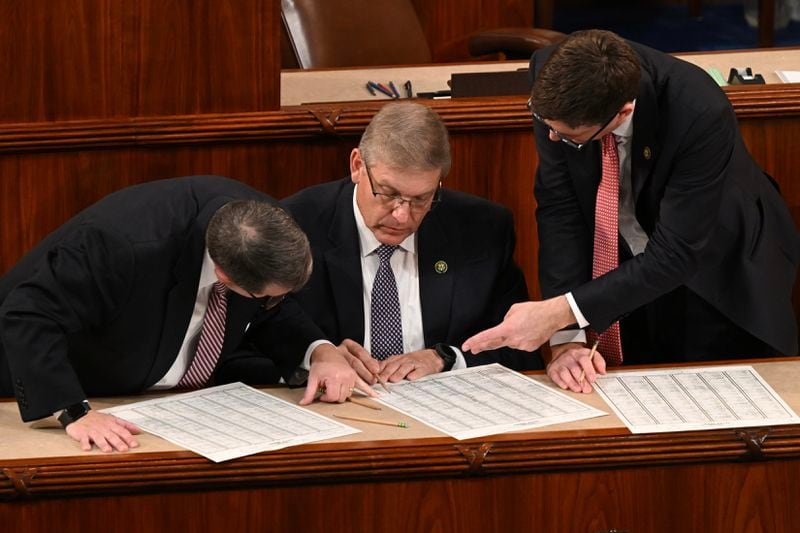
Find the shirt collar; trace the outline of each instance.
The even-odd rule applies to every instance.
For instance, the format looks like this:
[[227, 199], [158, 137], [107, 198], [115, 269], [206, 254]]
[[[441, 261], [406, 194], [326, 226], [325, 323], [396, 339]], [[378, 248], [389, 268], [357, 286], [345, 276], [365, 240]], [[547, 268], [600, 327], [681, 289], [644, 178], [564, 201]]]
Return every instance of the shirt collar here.
[[212, 285], [218, 281], [215, 272], [215, 265], [208, 252], [207, 247], [204, 252], [198, 289], [202, 289]]
[[[355, 184], [353, 195], [353, 211], [358, 232], [361, 254], [362, 258], [374, 252], [382, 243], [377, 239], [372, 231], [367, 227], [356, 201], [356, 197], [358, 184]], [[412, 233], [403, 241], [399, 245], [404, 251], [416, 254], [416, 233]]]
[[635, 106], [636, 100], [633, 101], [634, 106], [634, 110], [629, 115], [612, 133], [617, 137], [628, 138], [632, 137], [633, 133], [633, 121], [632, 121], [635, 110]]

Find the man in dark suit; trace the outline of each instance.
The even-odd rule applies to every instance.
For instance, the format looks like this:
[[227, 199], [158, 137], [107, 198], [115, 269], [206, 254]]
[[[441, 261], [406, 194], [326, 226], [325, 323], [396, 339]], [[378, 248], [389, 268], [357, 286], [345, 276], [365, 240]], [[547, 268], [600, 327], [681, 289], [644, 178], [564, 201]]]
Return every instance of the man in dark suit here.
[[[797, 353], [797, 329], [790, 299], [800, 254], [797, 230], [773, 180], [758, 167], [745, 148], [732, 107], [712, 78], [695, 66], [637, 44], [627, 42], [609, 32], [592, 30], [574, 34], [557, 47], [535, 53], [530, 63], [535, 82], [531, 99], [539, 161], [536, 189], [543, 302], [529, 302], [513, 309], [502, 324], [469, 340], [464, 346], [476, 350], [505, 344], [531, 350], [552, 336], [553, 354], [547, 373], [562, 388], [589, 393], [597, 372], [605, 372], [606, 361], [633, 363], [676, 362]], [[589, 325], [598, 335], [599, 353], [591, 362], [582, 332], [556, 330], [577, 324], [581, 329]]]
[[[307, 285], [292, 296], [322, 331], [322, 337], [306, 339], [309, 351], [325, 340], [336, 343], [349, 352], [352, 365], [366, 381], [373, 383], [378, 375], [387, 380], [415, 379], [433, 373], [466, 366], [458, 346], [470, 335], [498, 321], [513, 303], [527, 299], [527, 289], [522, 273], [512, 259], [515, 243], [512, 214], [505, 208], [474, 196], [440, 188], [451, 164], [447, 131], [437, 114], [424, 105], [408, 104], [388, 104], [374, 117], [350, 158], [351, 178], [305, 189], [281, 202], [308, 235], [314, 258], [314, 271]], [[379, 250], [388, 246], [393, 249], [389, 262], [395, 286], [393, 301], [399, 305], [394, 328], [386, 327], [377, 313], [385, 304], [376, 300], [375, 280], [381, 278]], [[515, 369], [541, 368], [540, 356], [506, 348], [474, 357], [468, 356], [465, 361], [471, 365], [498, 362]], [[399, 330], [394, 347], [385, 347], [385, 340]]]
[[[29, 421], [56, 414], [70, 435], [89, 450], [92, 442], [105, 451], [124, 450], [135, 445], [135, 427], [112, 416], [89, 410], [87, 395], [131, 394], [149, 389], [194, 388], [215, 382], [214, 367], [239, 348], [251, 318], [264, 308], [273, 308], [274, 322], [279, 325], [293, 309], [276, 307], [284, 294], [302, 287], [311, 271], [311, 258], [307, 240], [301, 230], [269, 197], [233, 180], [211, 176], [198, 176], [146, 183], [116, 192], [87, 208], [44, 239], [0, 280], [0, 394], [15, 394], [23, 420]], [[300, 360], [289, 352], [260, 345], [277, 368], [293, 370]], [[357, 383], [353, 371], [344, 386], [351, 387]], [[199, 356], [204, 344], [211, 360]], [[215, 322], [207, 319], [214, 308]]]

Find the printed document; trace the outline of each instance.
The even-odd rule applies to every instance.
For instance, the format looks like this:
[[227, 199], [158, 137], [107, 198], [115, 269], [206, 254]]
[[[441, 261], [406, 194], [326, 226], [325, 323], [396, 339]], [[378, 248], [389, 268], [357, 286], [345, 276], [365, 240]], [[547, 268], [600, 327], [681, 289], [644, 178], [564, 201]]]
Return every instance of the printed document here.
[[391, 393], [381, 393], [378, 401], [422, 422], [459, 440], [500, 433], [534, 428], [552, 424], [563, 423], [606, 415], [607, 413], [596, 409], [523, 375], [497, 364], [492, 364], [430, 375], [418, 380], [391, 384]]
[[145, 430], [206, 457], [215, 463], [255, 453], [323, 440], [360, 432], [355, 429], [240, 383], [236, 383], [110, 408], [103, 411], [133, 423]]
[[736, 365], [635, 372], [612, 372], [598, 378], [594, 385], [606, 402], [633, 433], [645, 433], [798, 424], [800, 420], [792, 410], [752, 367]]

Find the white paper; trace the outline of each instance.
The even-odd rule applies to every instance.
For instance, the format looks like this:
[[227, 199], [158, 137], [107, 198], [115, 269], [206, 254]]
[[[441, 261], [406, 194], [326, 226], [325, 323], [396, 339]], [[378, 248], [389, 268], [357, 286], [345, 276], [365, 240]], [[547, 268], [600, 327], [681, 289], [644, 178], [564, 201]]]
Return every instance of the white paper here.
[[785, 83], [800, 83], [800, 71], [775, 70], [775, 72], [781, 80]]
[[255, 453], [323, 440], [360, 432], [355, 429], [240, 383], [236, 383], [110, 408], [103, 411], [136, 424], [142, 429], [206, 457], [216, 463]]
[[667, 432], [791, 424], [800, 423], [800, 419], [784, 401], [751, 366], [717, 366], [710, 367], [634, 372], [611, 372], [597, 379], [595, 386], [606, 402], [633, 433]]
[[492, 364], [431, 375], [418, 380], [391, 384], [391, 393], [382, 393], [378, 401], [420, 421], [459, 440], [494, 434], [533, 428], [601, 416], [607, 414], [498, 364]]

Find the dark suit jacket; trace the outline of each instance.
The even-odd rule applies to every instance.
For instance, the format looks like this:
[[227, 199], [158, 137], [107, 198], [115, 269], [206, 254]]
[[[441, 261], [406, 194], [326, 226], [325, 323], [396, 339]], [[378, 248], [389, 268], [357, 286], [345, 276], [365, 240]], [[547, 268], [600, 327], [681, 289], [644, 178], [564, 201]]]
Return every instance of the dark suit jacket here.
[[[512, 215], [507, 209], [474, 196], [443, 189], [441, 203], [426, 215], [418, 231], [418, 260], [421, 306], [425, 345], [429, 347], [441, 342], [458, 347], [471, 335], [499, 323], [512, 304], [529, 299], [523, 275], [513, 260], [515, 241]], [[309, 237], [314, 257], [314, 269], [310, 282], [293, 297], [323, 332], [326, 338], [337, 344], [347, 337], [363, 344], [365, 328], [359, 241], [353, 210], [353, 183], [346, 179], [308, 188], [286, 199], [282, 203]], [[516, 369], [542, 368], [539, 354], [503, 349], [477, 355], [465, 354], [467, 364], [473, 365], [497, 362]], [[445, 274], [437, 274], [433, 265], [442, 259], [449, 266]]]
[[[236, 199], [273, 200], [239, 182], [215, 176], [198, 176], [147, 183], [115, 192], [86, 209], [44, 239], [0, 280], [0, 374], [7, 373], [0, 381], [13, 389], [24, 421], [41, 418], [93, 395], [126, 394], [143, 391], [159, 381], [174, 362], [184, 337], [195, 303], [205, 244], [205, 231], [211, 216], [224, 204]], [[259, 302], [230, 293], [223, 354], [231, 353], [242, 342], [246, 326], [259, 306]]]
[[[591, 281], [595, 199], [601, 172], [599, 143], [595, 142], [580, 152], [549, 139], [546, 126], [535, 124], [537, 148], [540, 160], [536, 182], [537, 216], [540, 246], [540, 278], [544, 298], [572, 291], [578, 305], [592, 326], [600, 331], [632, 311], [681, 285], [689, 288], [740, 327], [785, 354], [797, 353], [797, 329], [790, 299], [800, 254], [800, 243], [795, 226], [773, 180], [758, 167], [745, 148], [732, 107], [723, 92], [705, 72], [695, 66], [631, 42], [641, 61], [642, 76], [633, 119], [632, 178], [636, 217], [649, 238], [647, 250], [599, 279]], [[534, 77], [553, 50], [544, 48], [533, 55], [530, 67]]]

